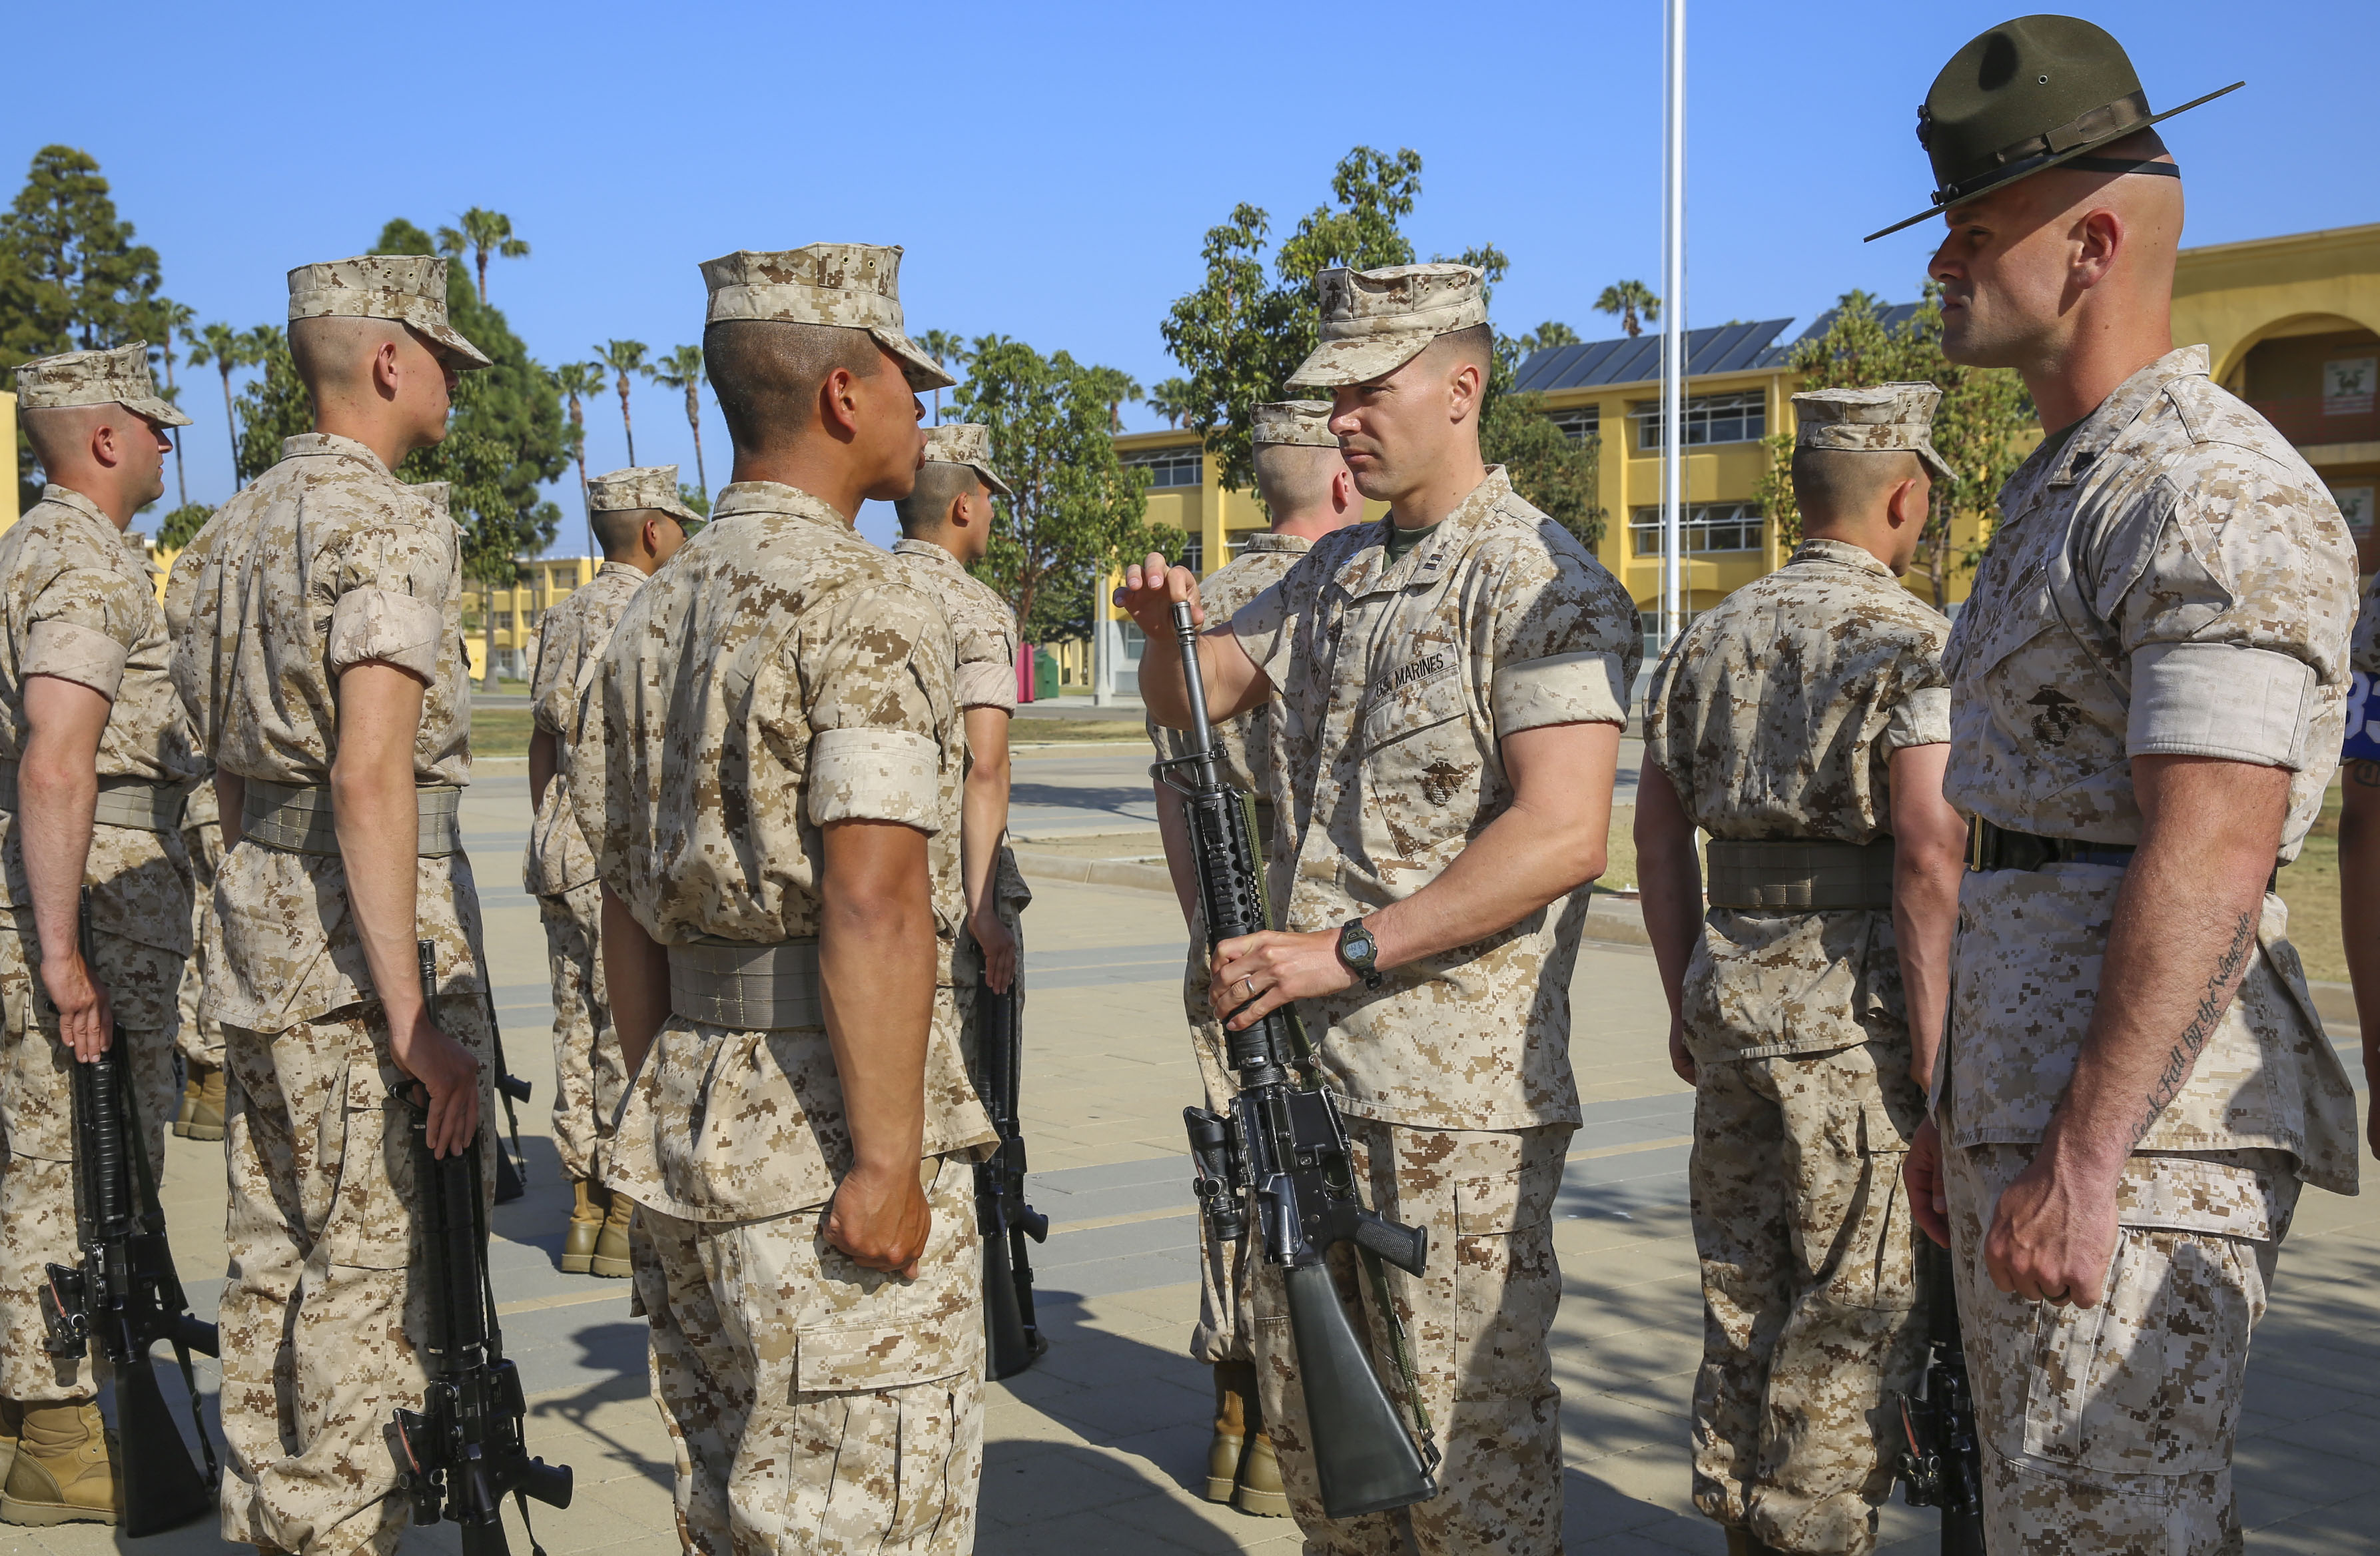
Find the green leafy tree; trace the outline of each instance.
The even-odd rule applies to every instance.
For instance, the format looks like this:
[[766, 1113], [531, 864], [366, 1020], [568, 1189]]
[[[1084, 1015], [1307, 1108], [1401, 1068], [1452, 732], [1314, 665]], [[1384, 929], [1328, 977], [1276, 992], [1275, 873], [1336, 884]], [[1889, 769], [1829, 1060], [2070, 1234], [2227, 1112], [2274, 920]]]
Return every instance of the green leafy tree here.
[[976, 571], [1009, 602], [1028, 642], [1081, 638], [1089, 633], [1094, 597], [1123, 557], [1153, 548], [1172, 531], [1149, 525], [1146, 518], [1147, 473], [1120, 465], [1111, 432], [1111, 370], [1080, 364], [1063, 350], [1046, 357], [1024, 343], [986, 334], [973, 344], [970, 376], [953, 395], [959, 414], [988, 426], [993, 459], [1016, 493], [999, 504], [990, 551]]
[[[201, 326], [190, 339], [186, 363], [196, 368], [213, 364], [219, 371], [226, 413], [226, 434], [232, 448], [236, 483], [242, 483], [266, 466], [245, 471], [242, 457], [242, 423], [235, 415], [230, 380], [236, 371], [263, 363], [266, 332], [277, 333], [270, 325], [241, 332], [219, 322]], [[305, 417], [310, 425], [310, 401]]]
[[453, 258], [471, 257], [475, 265], [478, 300], [484, 306], [487, 299], [487, 274], [491, 257], [525, 258], [530, 253], [529, 244], [515, 236], [510, 218], [504, 214], [475, 206], [467, 210], [459, 219], [461, 227], [440, 227], [436, 240], [438, 252]]
[[646, 375], [662, 387], [683, 392], [686, 415], [692, 435], [698, 468], [698, 489], [707, 497], [708, 487], [700, 441], [700, 405], [698, 392], [704, 381], [703, 355], [698, 346], [682, 345], [666, 357], [644, 369]]
[[631, 375], [646, 371], [649, 346], [639, 341], [613, 339], [596, 350], [597, 359], [617, 375], [617, 391], [621, 404], [629, 467], [637, 464], [633, 443], [633, 430], [630, 407]]
[[235, 409], [234, 475], [238, 485], [252, 480], [279, 460], [284, 441], [313, 431], [314, 408], [310, 395], [298, 377], [283, 329], [270, 324], [241, 332], [236, 338], [243, 344], [242, 362], [262, 370], [240, 392]]
[[169, 511], [160, 521], [156, 536], [159, 551], [167, 553], [177, 552], [187, 546], [215, 511], [203, 503], [185, 503]]
[[1169, 428], [1179, 427], [1193, 406], [1190, 384], [1187, 380], [1178, 377], [1170, 377], [1156, 383], [1148, 392], [1148, 403], [1156, 413], [1164, 419]]
[[707, 519], [710, 511], [710, 504], [706, 492], [681, 480], [678, 484], [678, 492], [680, 500], [698, 516]]
[[1539, 351], [1555, 349], [1582, 343], [1582, 337], [1567, 324], [1548, 320], [1534, 331], [1516, 337], [1513, 342], [1518, 348], [1521, 360]]
[[[916, 337], [916, 345], [947, 372], [964, 372], [971, 354], [964, 341], [957, 334], [930, 328]], [[933, 421], [938, 425], [942, 421], [941, 389], [934, 390]]]
[[[0, 371], [35, 358], [71, 350], [115, 347], [136, 339], [158, 340], [165, 328], [158, 315], [159, 260], [153, 249], [136, 243], [134, 225], [119, 216], [97, 161], [80, 150], [52, 143], [33, 154], [25, 184], [0, 222]], [[36, 499], [30, 446], [19, 434], [17, 461], [22, 507]]]
[[1641, 336], [1643, 323], [1658, 322], [1661, 312], [1661, 302], [1658, 295], [1640, 280], [1626, 280], [1606, 286], [1594, 305], [1597, 311], [1619, 316], [1626, 334], [1632, 338]]
[[[1973, 568], [1988, 541], [1961, 549], [1953, 542], [1954, 524], [1961, 518], [1978, 520], [1980, 529], [1995, 515], [1998, 491], [2025, 456], [2035, 423], [2034, 408], [2018, 375], [2011, 370], [1970, 368], [1950, 362], [1942, 353], [1938, 288], [1929, 282], [1918, 309], [1898, 326], [1888, 326], [1874, 297], [1857, 289], [1843, 296], [1826, 333], [1796, 344], [1789, 359], [1803, 389], [1864, 387], [1889, 382], [1931, 382], [1943, 391], [1931, 430], [1932, 442], [1954, 473], [1950, 481], [1936, 483], [1918, 559], [1937, 608], [1947, 608], [1950, 584], [1958, 570]], [[1767, 439], [1770, 463], [1756, 494], [1785, 544], [1799, 544], [1802, 520], [1790, 479], [1793, 436], [1781, 432]]]

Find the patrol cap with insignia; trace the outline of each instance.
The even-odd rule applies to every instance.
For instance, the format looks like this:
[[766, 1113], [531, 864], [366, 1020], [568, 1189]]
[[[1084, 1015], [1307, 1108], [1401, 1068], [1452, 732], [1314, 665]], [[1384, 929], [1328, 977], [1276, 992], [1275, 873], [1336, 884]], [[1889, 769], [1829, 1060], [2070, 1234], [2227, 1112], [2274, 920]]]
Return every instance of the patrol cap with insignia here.
[[988, 427], [982, 424], [953, 423], [932, 427], [928, 433], [924, 456], [925, 462], [969, 466], [989, 490], [1001, 497], [1014, 497], [1014, 492], [990, 464], [990, 444]]
[[29, 360], [15, 370], [16, 393], [20, 409], [62, 408], [118, 403], [153, 423], [164, 426], [188, 426], [192, 420], [157, 395], [149, 365], [147, 343], [136, 342], [117, 348], [72, 352]]
[[1257, 444], [1301, 445], [1338, 449], [1338, 440], [1326, 425], [1334, 408], [1329, 401], [1293, 400], [1261, 404], [1255, 408], [1253, 442]]
[[1888, 383], [1864, 388], [1840, 388], [1797, 392], [1791, 396], [1797, 422], [1796, 448], [1857, 451], [1905, 451], [1916, 455], [1937, 482], [1950, 480], [1954, 472], [1931, 444], [1930, 424], [1942, 391], [1930, 382]]
[[740, 250], [699, 264], [709, 293], [706, 322], [744, 320], [804, 323], [863, 329], [902, 361], [905, 378], [914, 391], [951, 387], [957, 382], [905, 335], [898, 291], [901, 247], [816, 242], [796, 250], [771, 252]]
[[1458, 263], [1428, 263], [1362, 271], [1335, 267], [1320, 271], [1314, 280], [1321, 316], [1318, 346], [1286, 381], [1291, 385], [1334, 386], [1365, 383], [1386, 375], [1416, 357], [1439, 336], [1488, 322], [1481, 272]]
[[705, 521], [679, 497], [678, 466], [630, 467], [589, 478], [587, 486], [587, 506], [589, 514], [651, 509], [667, 514], [686, 527], [698, 528]]
[[1919, 111], [1918, 138], [1929, 155], [1937, 185], [1929, 209], [1868, 236], [1870, 242], [2026, 176], [2058, 165], [2095, 173], [2179, 176], [2178, 165], [2142, 159], [2094, 157], [2092, 152], [2244, 86], [2240, 80], [2162, 113], [2154, 113], [2132, 64], [2117, 39], [2092, 22], [2064, 15], [2038, 14], [2002, 23], [1967, 43], [1940, 71]]
[[433, 342], [464, 371], [492, 367], [492, 359], [450, 325], [446, 303], [447, 261], [441, 257], [412, 255], [368, 255], [299, 266], [288, 272], [288, 320], [293, 323], [309, 318], [348, 317], [387, 320], [406, 323]]

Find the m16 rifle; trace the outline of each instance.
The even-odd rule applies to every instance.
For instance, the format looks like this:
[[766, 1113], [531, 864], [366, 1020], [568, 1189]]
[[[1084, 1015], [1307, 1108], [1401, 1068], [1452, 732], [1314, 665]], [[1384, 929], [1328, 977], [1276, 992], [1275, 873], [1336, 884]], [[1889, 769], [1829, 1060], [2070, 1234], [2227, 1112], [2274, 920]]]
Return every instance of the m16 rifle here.
[[1915, 1251], [1918, 1279], [1926, 1287], [1929, 1327], [1927, 1361], [1915, 1392], [1902, 1396], [1899, 1406], [1903, 1440], [1900, 1470], [1909, 1505], [1940, 1508], [1942, 1556], [1985, 1556], [1980, 1451], [1949, 1252], [1920, 1234]]
[[[1231, 1242], [1249, 1234], [1252, 1210], [1267, 1262], [1281, 1269], [1322, 1503], [1333, 1520], [1409, 1505], [1437, 1495], [1433, 1473], [1439, 1458], [1380, 1266], [1382, 1260], [1417, 1277], [1426, 1267], [1427, 1231], [1392, 1222], [1364, 1206], [1355, 1190], [1346, 1129], [1335, 1103], [1312, 1076], [1312, 1056], [1293, 1004], [1285, 1004], [1240, 1030], [1224, 1029], [1228, 1062], [1240, 1086], [1228, 1115], [1192, 1106], [1184, 1112], [1201, 1206], [1215, 1237]], [[1180, 795], [1192, 848], [1208, 947], [1269, 928], [1250, 796], [1224, 787], [1216, 766], [1195, 629], [1186, 602], [1172, 608], [1191, 715], [1189, 754], [1155, 764], [1152, 774]], [[1418, 1449], [1389, 1397], [1339, 1294], [1328, 1254], [1342, 1243], [1352, 1245], [1370, 1275], [1415, 1417]]]
[[1045, 1241], [1050, 1222], [1025, 1200], [1026, 1150], [1018, 1118], [1022, 1041], [1020, 990], [1014, 980], [1004, 994], [979, 981], [976, 993], [982, 1096], [999, 1140], [993, 1156], [976, 1166], [978, 1224], [984, 1246], [984, 1295], [990, 1379], [1004, 1379], [1026, 1369], [1048, 1349], [1037, 1327], [1027, 1240]]
[[[96, 1062], [73, 1064], [73, 1104], [81, 1256], [80, 1268], [51, 1264], [40, 1300], [49, 1334], [44, 1348], [55, 1356], [82, 1357], [95, 1339], [115, 1374], [124, 1532], [136, 1538], [181, 1526], [213, 1510], [219, 1470], [200, 1407], [190, 1354], [218, 1355], [217, 1328], [191, 1317], [173, 1263], [120, 1029]], [[172, 1343], [182, 1371], [206, 1470], [197, 1469], [163, 1397], [151, 1352], [159, 1340]], [[84, 959], [91, 964], [89, 892], [80, 908]]]
[[[501, 1504], [507, 1493], [515, 1498], [528, 1530], [528, 1500], [532, 1497], [558, 1509], [570, 1505], [574, 1473], [528, 1455], [522, 1431], [526, 1403], [516, 1366], [504, 1357], [486, 1258], [488, 1233], [478, 1140], [457, 1155], [438, 1159], [428, 1145], [426, 1108], [414, 1107], [411, 1126], [427, 1250], [424, 1269], [431, 1294], [426, 1356], [430, 1377], [421, 1411], [397, 1410], [395, 1424], [407, 1467], [401, 1480], [419, 1525], [447, 1518], [458, 1524], [465, 1556], [508, 1556]], [[425, 1002], [436, 999], [435, 945], [424, 940], [417, 945]], [[410, 1083], [396, 1094], [412, 1108]], [[530, 1531], [531, 1550], [544, 1556]]]

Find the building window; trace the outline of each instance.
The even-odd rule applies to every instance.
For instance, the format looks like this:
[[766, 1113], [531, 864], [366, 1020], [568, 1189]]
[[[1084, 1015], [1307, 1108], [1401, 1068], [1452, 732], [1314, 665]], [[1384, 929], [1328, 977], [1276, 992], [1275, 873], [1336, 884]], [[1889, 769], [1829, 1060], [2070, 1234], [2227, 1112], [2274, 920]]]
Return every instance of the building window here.
[[1148, 470], [1151, 489], [1193, 488], [1202, 485], [1203, 451], [1197, 444], [1125, 452], [1119, 454], [1120, 462], [1126, 469], [1138, 468]]
[[[1751, 391], [1690, 397], [1684, 401], [1683, 444], [1695, 445], [1756, 441], [1766, 436], [1766, 392]], [[1662, 422], [1659, 401], [1634, 402], [1629, 414], [1637, 423], [1639, 450], [1658, 450], [1662, 444]]]
[[1178, 565], [1187, 569], [1196, 577], [1203, 577], [1205, 573], [1203, 543], [1203, 534], [1187, 534], [1182, 545]]
[[1599, 406], [1591, 405], [1548, 412], [1548, 418], [1572, 444], [1582, 444], [1599, 436]]
[[[1684, 554], [1759, 551], [1763, 543], [1763, 517], [1756, 503], [1740, 502], [1689, 505], [1682, 516], [1681, 542]], [[1662, 510], [1658, 506], [1634, 508], [1630, 521], [1633, 555], [1657, 557], [1662, 554]]]

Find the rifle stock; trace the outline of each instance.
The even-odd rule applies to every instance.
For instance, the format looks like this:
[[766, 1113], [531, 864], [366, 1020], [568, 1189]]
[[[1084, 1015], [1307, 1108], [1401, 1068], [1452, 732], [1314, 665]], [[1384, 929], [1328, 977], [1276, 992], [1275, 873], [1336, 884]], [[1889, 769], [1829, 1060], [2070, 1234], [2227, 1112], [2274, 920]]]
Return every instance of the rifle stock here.
[[1003, 995], [979, 980], [976, 992], [978, 1058], [984, 1100], [999, 1140], [992, 1158], [977, 1165], [978, 1217], [983, 1246], [983, 1287], [990, 1379], [1005, 1379], [1027, 1369], [1048, 1348], [1037, 1326], [1027, 1241], [1046, 1240], [1049, 1222], [1025, 1200], [1026, 1149], [1018, 1116], [1021, 1070], [1021, 1035], [1016, 986]]
[[[1333, 1520], [1409, 1505], [1435, 1496], [1437, 1454], [1416, 1392], [1413, 1404], [1423, 1443], [1408, 1433], [1338, 1292], [1328, 1250], [1343, 1242], [1369, 1267], [1382, 1295], [1381, 1260], [1419, 1276], [1427, 1258], [1426, 1229], [1402, 1226], [1364, 1207], [1354, 1187], [1352, 1154], [1337, 1106], [1308, 1073], [1310, 1059], [1293, 1005], [1279, 1008], [1237, 1032], [1225, 1027], [1226, 1057], [1240, 1084], [1228, 1115], [1191, 1107], [1184, 1113], [1200, 1202], [1214, 1236], [1230, 1242], [1257, 1230], [1268, 1263], [1281, 1269], [1321, 1501]], [[1178, 602], [1172, 612], [1192, 717], [1190, 755], [1156, 763], [1153, 773], [1180, 795], [1190, 836], [1208, 948], [1269, 927], [1249, 796], [1226, 789], [1218, 774], [1189, 606]], [[1400, 1367], [1405, 1364], [1392, 1310], [1388, 1319]]]
[[[81, 1264], [47, 1266], [42, 1306], [49, 1334], [44, 1349], [55, 1355], [80, 1357], [96, 1340], [115, 1376], [123, 1530], [135, 1538], [182, 1526], [213, 1510], [218, 1472], [213, 1448], [204, 1426], [190, 1354], [217, 1355], [217, 1328], [191, 1317], [173, 1263], [119, 1027], [98, 1061], [72, 1066]], [[156, 1379], [152, 1349], [160, 1340], [173, 1344], [183, 1373], [206, 1471], [196, 1466]], [[88, 889], [81, 903], [80, 932], [86, 964], [93, 966]]]

